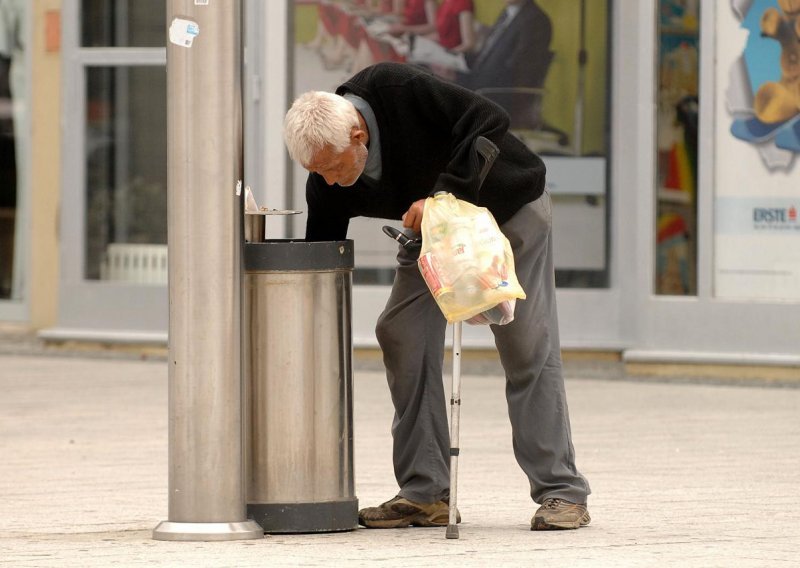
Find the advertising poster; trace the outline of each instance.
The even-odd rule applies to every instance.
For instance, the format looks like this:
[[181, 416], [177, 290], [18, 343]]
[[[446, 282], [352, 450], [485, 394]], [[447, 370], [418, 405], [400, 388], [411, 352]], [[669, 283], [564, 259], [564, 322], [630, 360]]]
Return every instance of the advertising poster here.
[[715, 212], [715, 294], [718, 298], [760, 300], [800, 300], [800, 167], [800, 12], [800, 0], [730, 0], [719, 10], [717, 36], [717, 136], [715, 176], [716, 181]]
[[666, 295], [693, 295], [697, 293], [696, 264], [696, 210], [699, 62], [699, 3], [695, 0], [660, 0], [658, 27], [658, 75], [656, 137], [657, 159], [656, 293]]
[[[381, 60], [420, 65], [438, 76], [479, 93], [505, 108], [511, 120], [511, 131], [546, 161], [548, 186], [554, 198], [555, 230], [565, 234], [555, 236], [558, 285], [600, 287], [607, 281], [606, 250], [608, 135], [608, 0], [294, 0], [294, 95], [313, 89], [332, 90], [356, 72]], [[370, 269], [375, 274], [372, 283], [389, 283], [392, 276], [381, 269], [394, 267], [394, 242], [382, 237], [381, 226], [385, 220], [352, 219], [348, 235], [358, 241], [356, 281], [367, 284]], [[295, 203], [303, 203], [305, 173], [295, 170]], [[305, 220], [299, 216], [293, 221], [300, 226]]]

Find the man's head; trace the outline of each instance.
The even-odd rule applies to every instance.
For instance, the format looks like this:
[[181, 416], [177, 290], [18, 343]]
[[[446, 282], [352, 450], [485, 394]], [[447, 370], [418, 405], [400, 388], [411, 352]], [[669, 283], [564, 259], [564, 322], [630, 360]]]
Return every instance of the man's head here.
[[284, 137], [290, 156], [308, 170], [322, 176], [329, 185], [338, 184], [342, 186], [349, 186], [354, 184], [363, 171], [368, 153], [366, 146], [368, 135], [353, 104], [341, 96], [332, 93], [320, 91], [311, 91], [302, 95], [295, 101], [285, 117], [284, 126]]

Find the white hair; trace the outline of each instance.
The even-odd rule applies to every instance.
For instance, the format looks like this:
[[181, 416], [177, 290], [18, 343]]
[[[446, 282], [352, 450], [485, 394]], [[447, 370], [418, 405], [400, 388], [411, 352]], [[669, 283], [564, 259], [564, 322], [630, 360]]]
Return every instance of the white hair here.
[[304, 165], [309, 164], [314, 155], [325, 146], [330, 144], [340, 153], [350, 144], [350, 135], [353, 127], [359, 127], [358, 115], [353, 104], [340, 95], [322, 91], [309, 91], [297, 98], [287, 113], [284, 122], [284, 138], [291, 158]]

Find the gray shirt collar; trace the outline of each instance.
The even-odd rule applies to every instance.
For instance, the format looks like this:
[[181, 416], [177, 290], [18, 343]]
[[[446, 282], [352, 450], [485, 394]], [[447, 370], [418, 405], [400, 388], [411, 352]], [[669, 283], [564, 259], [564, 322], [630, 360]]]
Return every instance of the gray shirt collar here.
[[364, 118], [368, 130], [369, 138], [369, 149], [366, 163], [362, 176], [366, 176], [376, 181], [380, 180], [382, 171], [381, 162], [380, 141], [379, 132], [376, 119], [373, 111], [369, 105], [363, 98], [351, 93], [344, 93], [344, 98], [352, 103]]

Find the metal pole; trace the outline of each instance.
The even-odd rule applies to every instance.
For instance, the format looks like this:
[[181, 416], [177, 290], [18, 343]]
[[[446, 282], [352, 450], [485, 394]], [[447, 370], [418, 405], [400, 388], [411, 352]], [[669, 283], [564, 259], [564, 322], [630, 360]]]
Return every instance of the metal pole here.
[[459, 435], [460, 431], [460, 414], [461, 402], [460, 389], [461, 365], [462, 321], [454, 322], [453, 333], [453, 359], [451, 401], [450, 460], [450, 484], [449, 507], [449, 517], [446, 532], [446, 539], [459, 539], [459, 533], [457, 522], [458, 513], [457, 508], [457, 486], [458, 458], [460, 451]]
[[234, 190], [242, 175], [241, 58], [241, 0], [202, 2], [195, 0], [169, 0], [167, 4], [168, 190], [169, 302], [169, 518], [154, 529], [153, 539], [201, 541], [264, 538], [261, 526], [246, 517], [244, 467], [241, 353], [241, 203]]

